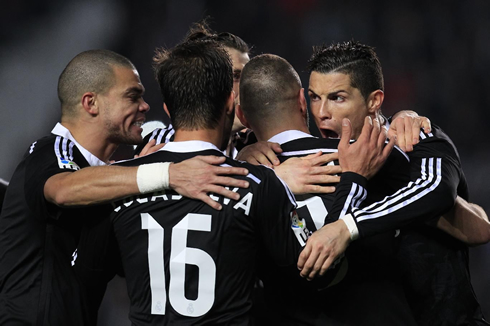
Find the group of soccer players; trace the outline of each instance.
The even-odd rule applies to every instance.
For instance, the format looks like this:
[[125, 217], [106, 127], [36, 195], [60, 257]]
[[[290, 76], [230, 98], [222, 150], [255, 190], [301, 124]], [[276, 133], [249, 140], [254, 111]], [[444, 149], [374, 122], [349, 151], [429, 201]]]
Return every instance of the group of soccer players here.
[[[125, 276], [131, 303], [130, 319], [134, 325], [215, 324], [367, 325], [388, 324], [411, 325], [487, 325], [471, 286], [467, 263], [467, 245], [489, 242], [490, 234], [486, 214], [477, 206], [466, 202], [467, 188], [456, 148], [440, 128], [405, 112], [393, 121], [387, 141], [389, 121], [380, 113], [384, 88], [380, 62], [371, 47], [352, 41], [316, 48], [309, 62], [310, 78], [308, 92], [312, 114], [323, 138], [309, 135], [306, 98], [298, 74], [286, 60], [274, 55], [259, 55], [249, 60], [245, 42], [230, 33], [215, 34], [199, 24], [177, 47], [159, 51], [154, 59], [155, 73], [172, 126], [150, 133], [137, 150], [139, 157], [105, 167], [118, 144], [139, 144], [145, 114], [149, 109], [137, 71], [128, 59], [107, 50], [90, 50], [77, 55], [60, 75], [58, 90], [63, 116], [50, 135], [33, 143], [12, 176], [0, 217], [0, 325], [93, 325], [107, 283], [116, 273]], [[265, 314], [252, 314], [254, 288], [258, 277], [265, 290]], [[239, 149], [238, 158], [251, 164], [232, 159]]]

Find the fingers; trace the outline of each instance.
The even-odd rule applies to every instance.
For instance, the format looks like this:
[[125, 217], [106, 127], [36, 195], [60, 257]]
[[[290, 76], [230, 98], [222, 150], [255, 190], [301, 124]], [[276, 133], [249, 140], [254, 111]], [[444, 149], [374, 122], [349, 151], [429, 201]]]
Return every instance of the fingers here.
[[[216, 167], [211, 171], [215, 174], [218, 175], [246, 175], [250, 172], [245, 168], [236, 167], [220, 166], [215, 166], [216, 165], [220, 164], [225, 162], [226, 157], [212, 156], [198, 156], [195, 158], [212, 165]], [[236, 180], [238, 179], [234, 179], [232, 180]]]
[[[303, 192], [301, 193], [305, 193], [314, 194], [312, 193], [319, 194], [330, 194], [334, 193], [336, 188], [333, 186], [310, 185], [309, 185], [305, 185], [303, 188]], [[332, 183], [338, 183], [340, 180], [340, 176], [337, 182], [329, 182]]]
[[272, 142], [268, 142], [269, 147], [276, 153], [282, 153], [282, 149], [279, 143]]
[[[411, 141], [412, 148], [413, 150], [413, 145], [417, 144], [419, 141], [419, 137], [420, 131], [423, 126], [423, 124], [422, 126], [423, 121], [420, 117], [415, 119], [414, 120], [412, 125], [411, 138], [412, 136]], [[408, 137], [407, 140], [408, 142]]]
[[351, 140], [352, 128], [351, 123], [349, 119], [345, 118], [342, 121], [342, 131], [341, 138], [339, 143], [339, 147], [345, 148], [349, 146], [350, 138]]
[[379, 119], [375, 118], [374, 120], [373, 118], [373, 127], [371, 131], [370, 140], [371, 144], [376, 144], [380, 143], [378, 141], [381, 135], [381, 129]]
[[[421, 124], [423, 129], [425, 130], [423, 131], [427, 134], [431, 132], [431, 122], [429, 118], [421, 116], [420, 118], [422, 122]], [[418, 142], [418, 137], [417, 140]], [[417, 134], [418, 136], [418, 133]]]
[[134, 158], [136, 158], [144, 156], [152, 153], [157, 151], [165, 146], [166, 144], [164, 143], [156, 145], [156, 141], [157, 140], [153, 139], [146, 144], [139, 154], [140, 155], [135, 155]]
[[394, 138], [390, 138], [388, 143], [383, 149], [382, 156], [383, 160], [386, 160], [390, 154], [394, 147], [396, 143], [396, 136], [392, 137]]
[[[409, 152], [413, 150], [413, 143], [412, 145], [413, 139], [413, 135], [412, 137], [413, 131], [412, 127], [413, 129], [415, 119], [411, 117], [407, 116], [408, 117], [404, 117], [403, 122], [404, 120], [404, 134], [400, 135], [399, 133], [398, 136], [400, 137], [404, 137], [405, 149], [404, 151]], [[415, 132], [418, 136], [419, 131]]]
[[320, 269], [319, 275], [322, 276], [327, 272], [335, 261], [337, 259], [332, 256], [328, 256], [326, 260], [324, 262]]
[[202, 193], [195, 198], [202, 201], [206, 204], [213, 208], [213, 209], [220, 210], [222, 209], [222, 205], [217, 202], [210, 197], [206, 194]]
[[384, 145], [387, 138], [387, 130], [385, 126], [382, 126], [380, 132], [378, 139], [378, 143], [377, 144], [378, 148], [383, 148]]
[[[319, 166], [338, 160], [338, 154], [337, 152], [333, 152], [335, 153], [325, 154], [310, 159], [312, 166]], [[319, 152], [316, 154], [320, 153], [321, 155], [321, 152]]]
[[307, 160], [312, 160], [321, 156], [322, 154], [322, 153], [320, 150], [319, 152], [305, 156], [300, 159], [304, 159]]
[[[308, 255], [309, 256], [305, 257], [305, 261], [302, 265], [300, 276], [305, 278], [310, 276], [314, 267], [314, 265], [319, 255], [319, 251], [315, 250], [310, 250]], [[306, 249], [302, 251], [304, 251], [307, 249], [305, 248]], [[308, 242], [307, 245], [308, 247]]]
[[308, 245], [308, 242], [305, 247], [302, 251], [298, 259], [298, 261], [297, 266], [299, 270], [303, 270], [305, 264], [311, 252], [311, 246]]
[[[230, 187], [247, 188], [249, 187], [249, 183], [248, 181], [235, 178], [231, 177], [226, 177], [220, 176], [218, 175], [223, 173], [219, 173], [219, 169], [218, 171], [215, 175], [214, 179], [209, 182], [211, 184], [225, 186]], [[218, 187], [221, 188], [223, 187]], [[210, 191], [212, 190], [207, 190]]]
[[278, 153], [283, 152], [279, 144], [275, 143], [270, 143], [261, 141], [254, 144], [247, 146], [240, 151], [237, 156], [237, 160], [246, 161], [249, 163], [256, 165], [261, 164], [271, 167], [279, 165], [281, 163], [277, 157], [276, 152]]

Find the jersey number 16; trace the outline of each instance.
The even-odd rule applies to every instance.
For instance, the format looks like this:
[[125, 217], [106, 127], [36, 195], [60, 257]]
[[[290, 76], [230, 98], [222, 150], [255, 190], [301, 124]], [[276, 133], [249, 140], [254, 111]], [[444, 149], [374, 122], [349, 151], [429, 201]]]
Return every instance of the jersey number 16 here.
[[[170, 263], [170, 278], [168, 296], [171, 306], [181, 315], [192, 317], [202, 316], [210, 310], [214, 302], [215, 285], [216, 281], [216, 264], [210, 255], [201, 249], [187, 247], [188, 230], [210, 232], [211, 228], [211, 215], [189, 213], [176, 225], [172, 229]], [[148, 230], [148, 256], [151, 294], [151, 314], [158, 315], [165, 315], [165, 311], [167, 299], [167, 290], [165, 284], [164, 253], [164, 229], [149, 213], [141, 213], [142, 229]], [[196, 300], [190, 300], [185, 297], [185, 264], [198, 266], [199, 274], [198, 292]]]

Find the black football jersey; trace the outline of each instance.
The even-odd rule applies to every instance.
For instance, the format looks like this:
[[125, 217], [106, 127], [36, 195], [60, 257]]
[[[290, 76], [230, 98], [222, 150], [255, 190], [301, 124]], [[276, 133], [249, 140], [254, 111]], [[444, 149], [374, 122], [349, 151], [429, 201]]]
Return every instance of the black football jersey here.
[[89, 165], [104, 164], [84, 149], [80, 149], [66, 129], [58, 124], [51, 135], [38, 140], [32, 144], [14, 173], [7, 191], [3, 208], [0, 217], [0, 325], [88, 325], [80, 286], [71, 266], [74, 259], [82, 220], [95, 214], [92, 210], [77, 208], [70, 209], [59, 207], [46, 201], [44, 197], [44, 184], [52, 176], [59, 173], [76, 171]]
[[[249, 181], [250, 187], [246, 189], [232, 189], [242, 195], [239, 201], [211, 195], [224, 206], [221, 211], [214, 210], [203, 202], [183, 197], [172, 191], [168, 191], [128, 198], [115, 203], [111, 218], [114, 233], [118, 243], [131, 302], [130, 320], [136, 325], [203, 325], [246, 325], [250, 323], [251, 298], [256, 266], [255, 258], [258, 252], [267, 252], [277, 265], [296, 267], [297, 259], [309, 233], [303, 221], [295, 213], [295, 200], [289, 190], [270, 168], [255, 166], [226, 159], [225, 165], [246, 167], [250, 173], [246, 176], [235, 176]], [[169, 143], [162, 150], [139, 159], [118, 163], [122, 165], [136, 165], [154, 162], [179, 162], [197, 155], [223, 155], [217, 148], [208, 143], [194, 141]]]

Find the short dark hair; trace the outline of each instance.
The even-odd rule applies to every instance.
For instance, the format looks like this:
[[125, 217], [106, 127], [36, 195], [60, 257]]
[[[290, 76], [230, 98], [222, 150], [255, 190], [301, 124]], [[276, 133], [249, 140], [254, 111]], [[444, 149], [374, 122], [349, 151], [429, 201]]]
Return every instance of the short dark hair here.
[[237, 50], [242, 53], [250, 53], [250, 48], [244, 40], [237, 36], [231, 33], [227, 32], [217, 33], [210, 28], [208, 22], [210, 18], [208, 17], [198, 22], [194, 23], [186, 36], [184, 41], [206, 40], [210, 40], [215, 41], [222, 45], [222, 46]]
[[218, 126], [226, 102], [232, 91], [233, 85], [232, 64], [229, 56], [221, 45], [212, 41], [194, 41], [182, 43], [170, 50], [158, 49], [153, 59], [155, 75], [160, 87], [164, 102], [168, 108], [174, 128], [189, 130], [198, 128], [210, 129]]
[[135, 69], [130, 60], [123, 56], [109, 50], [97, 49], [85, 51], [77, 55], [70, 61], [61, 74], [58, 81], [58, 96], [61, 103], [62, 116], [72, 115], [75, 111], [75, 107], [80, 101], [84, 92], [104, 93], [112, 87], [115, 83], [115, 74], [113, 68], [115, 66], [120, 66]]
[[276, 55], [268, 54], [262, 54], [251, 59], [245, 66], [242, 72], [240, 87], [240, 106], [246, 117], [252, 125], [272, 118], [278, 109], [290, 107], [290, 101], [297, 101], [301, 85], [300, 77], [288, 61]]
[[313, 53], [308, 62], [308, 69], [310, 72], [329, 73], [337, 72], [346, 74], [350, 76], [351, 86], [359, 89], [366, 101], [370, 93], [376, 90], [384, 90], [384, 83], [381, 65], [378, 57], [375, 52], [373, 47], [351, 40], [351, 41], [333, 44], [329, 46], [323, 45], [313, 47]]

